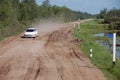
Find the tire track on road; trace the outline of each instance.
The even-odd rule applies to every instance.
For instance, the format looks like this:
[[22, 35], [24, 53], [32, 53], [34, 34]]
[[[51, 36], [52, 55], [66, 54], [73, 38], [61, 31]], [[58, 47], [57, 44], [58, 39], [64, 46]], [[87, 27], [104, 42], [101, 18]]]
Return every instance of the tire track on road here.
[[79, 49], [77, 46], [81, 41], [82, 40], [78, 40], [73, 37], [73, 27], [77, 22], [73, 23], [72, 23], [61, 25], [60, 24], [58, 28], [56, 25], [49, 31], [49, 29], [45, 28], [40, 28], [39, 26], [39, 30], [42, 31], [37, 38], [21, 38], [21, 35], [8, 39], [0, 43], [0, 80], [106, 80], [105, 76], [103, 75], [101, 71], [92, 64], [84, 55]]

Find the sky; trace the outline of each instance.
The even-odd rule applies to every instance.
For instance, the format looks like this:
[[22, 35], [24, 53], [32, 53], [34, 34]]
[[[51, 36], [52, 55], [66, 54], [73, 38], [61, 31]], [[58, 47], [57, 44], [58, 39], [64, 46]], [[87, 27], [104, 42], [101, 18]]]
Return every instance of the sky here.
[[[87, 12], [92, 14], [96, 14], [101, 13], [99, 12], [105, 8], [109, 10], [115, 8], [120, 9], [120, 0], [49, 0], [51, 5], [65, 6], [71, 9], [71, 10], [78, 11]], [[44, 0], [36, 0], [37, 4], [40, 5], [41, 5]]]

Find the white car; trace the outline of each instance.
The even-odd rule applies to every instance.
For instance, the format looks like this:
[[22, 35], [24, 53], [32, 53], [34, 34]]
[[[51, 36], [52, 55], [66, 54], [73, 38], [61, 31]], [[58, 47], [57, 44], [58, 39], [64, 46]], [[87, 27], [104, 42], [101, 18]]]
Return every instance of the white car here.
[[38, 36], [38, 30], [34, 28], [27, 28], [24, 33], [24, 37], [27, 38], [25, 37], [34, 38]]

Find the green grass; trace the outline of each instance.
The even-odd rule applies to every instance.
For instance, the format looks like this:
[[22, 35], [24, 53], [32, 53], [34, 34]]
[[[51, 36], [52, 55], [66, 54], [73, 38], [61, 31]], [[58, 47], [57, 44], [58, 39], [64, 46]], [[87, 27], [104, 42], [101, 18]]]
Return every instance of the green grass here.
[[117, 58], [116, 65], [113, 69], [112, 64], [112, 56], [108, 50], [103, 47], [102, 47], [97, 43], [95, 41], [94, 37], [91, 35], [94, 33], [101, 32], [105, 32], [106, 30], [106, 25], [100, 24], [99, 25], [97, 20], [93, 20], [91, 21], [90, 21], [83, 23], [80, 24], [80, 30], [78, 30], [77, 26], [74, 30], [74, 36], [77, 37], [77, 38], [82, 40], [80, 48], [88, 58], [89, 56], [89, 49], [92, 48], [93, 50], [93, 58], [90, 58], [90, 59], [94, 65], [95, 65], [100, 69], [101, 69], [107, 78], [109, 80], [120, 80], [120, 60], [118, 59]]

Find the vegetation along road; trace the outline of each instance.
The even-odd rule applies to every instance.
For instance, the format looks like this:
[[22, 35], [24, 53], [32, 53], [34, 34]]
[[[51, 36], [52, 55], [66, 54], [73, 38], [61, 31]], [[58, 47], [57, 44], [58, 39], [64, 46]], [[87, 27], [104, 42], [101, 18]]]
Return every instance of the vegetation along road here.
[[102, 73], [99, 69], [90, 62], [88, 58], [84, 56], [84, 55], [79, 49], [76, 44], [78, 44], [79, 40], [78, 42], [73, 36], [73, 28], [75, 24], [76, 23], [62, 24], [55, 24], [48, 22], [48, 24], [38, 25], [37, 27], [39, 30], [39, 36], [36, 38], [35, 39], [31, 38], [21, 38], [21, 35], [15, 36], [16, 37], [11, 37], [6, 39], [0, 43], [0, 80], [106, 80], [105, 76]]

